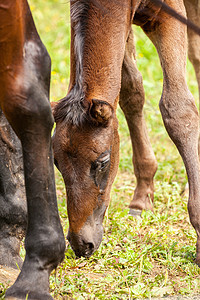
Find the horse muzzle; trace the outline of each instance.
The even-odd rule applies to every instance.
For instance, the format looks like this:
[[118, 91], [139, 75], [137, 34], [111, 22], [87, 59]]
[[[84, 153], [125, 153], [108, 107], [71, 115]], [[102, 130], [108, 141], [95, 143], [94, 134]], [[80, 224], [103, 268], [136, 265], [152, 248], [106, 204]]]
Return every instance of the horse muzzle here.
[[84, 225], [81, 230], [77, 233], [71, 232], [69, 228], [67, 238], [76, 256], [79, 257], [83, 256], [84, 257], [89, 257], [98, 249], [103, 237], [103, 228], [102, 224], [99, 224], [92, 227], [88, 225]]

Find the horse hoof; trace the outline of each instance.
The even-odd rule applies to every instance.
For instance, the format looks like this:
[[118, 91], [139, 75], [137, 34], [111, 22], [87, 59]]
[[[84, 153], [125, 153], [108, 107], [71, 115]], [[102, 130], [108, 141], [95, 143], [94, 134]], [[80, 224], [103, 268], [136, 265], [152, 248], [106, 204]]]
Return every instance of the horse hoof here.
[[9, 300], [19, 300], [21, 298], [11, 297], [7, 297], [4, 299]]
[[19, 297], [21, 298], [17, 297], [8, 297], [10, 296], [6, 297], [5, 296], [5, 300], [24, 300], [29, 299], [27, 300], [31, 299], [29, 300], [33, 299], [31, 300], [37, 300], [35, 299], [39, 300], [37, 299], [41, 300], [45, 299], [46, 300], [55, 300], [51, 297], [47, 298], [43, 298], [43, 296], [42, 296], [39, 298], [30, 298], [29, 295], [25, 298], [23, 298]]
[[9, 289], [7, 293], [6, 291], [5, 300], [27, 300], [25, 299], [32, 300], [54, 300], [54, 299], [51, 295], [46, 293], [44, 294], [40, 294], [36, 292], [25, 293], [17, 291], [15, 292], [17, 293], [11, 293], [13, 294], [9, 295]]
[[141, 217], [142, 210], [134, 209], [130, 208], [129, 213], [129, 215], [134, 216], [132, 217], [140, 219]]
[[10, 296], [6, 297], [5, 296], [5, 300], [26, 300], [26, 299], [30, 300], [28, 299], [33, 300], [39, 300], [37, 299], [41, 300], [45, 299], [43, 300], [55, 300], [51, 297], [47, 298], [46, 296], [44, 299], [42, 295], [40, 298], [33, 298], [28, 295], [28, 296], [21, 298], [23, 297], [18, 298], [20, 297], [8, 297]]

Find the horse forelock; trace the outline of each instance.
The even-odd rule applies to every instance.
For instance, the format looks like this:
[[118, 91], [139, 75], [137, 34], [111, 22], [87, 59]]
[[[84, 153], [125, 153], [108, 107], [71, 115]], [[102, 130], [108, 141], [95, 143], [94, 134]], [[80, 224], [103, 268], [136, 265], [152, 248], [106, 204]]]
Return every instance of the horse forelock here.
[[82, 126], [87, 119], [88, 119], [87, 112], [83, 105], [83, 101], [85, 97], [85, 96], [82, 90], [75, 85], [73, 89], [70, 91], [68, 95], [59, 101], [55, 108], [54, 112], [54, 116], [55, 122], [62, 121], [60, 122], [64, 122], [67, 124], [78, 126]]

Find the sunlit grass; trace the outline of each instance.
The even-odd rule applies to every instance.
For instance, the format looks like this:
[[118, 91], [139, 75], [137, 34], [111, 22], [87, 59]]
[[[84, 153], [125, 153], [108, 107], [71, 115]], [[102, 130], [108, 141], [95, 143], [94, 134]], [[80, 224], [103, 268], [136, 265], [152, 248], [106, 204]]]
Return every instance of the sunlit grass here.
[[[182, 161], [175, 147], [167, 135], [163, 125], [158, 106], [162, 88], [162, 73], [157, 54], [155, 48], [140, 29], [136, 27], [135, 31], [137, 46], [137, 62], [144, 79], [144, 84], [146, 96], [145, 115], [152, 145], [158, 161], [158, 169], [155, 179], [155, 207], [154, 212], [143, 212], [142, 219], [135, 219], [128, 215], [128, 205], [132, 197], [135, 186], [135, 178], [133, 174], [131, 144], [126, 123], [122, 112], [118, 110], [120, 140], [120, 164], [118, 174], [112, 190], [112, 201], [104, 221], [105, 232], [102, 244], [97, 252], [89, 259], [81, 258], [76, 260], [72, 250], [67, 246], [65, 260], [50, 277], [51, 293], [55, 299], [124, 299], [160, 297], [168, 295], [192, 295], [199, 292], [200, 284], [200, 269], [194, 264], [196, 235], [189, 221], [187, 210], [187, 198], [180, 195], [187, 181]], [[39, 32], [52, 58], [51, 100], [58, 100], [66, 94], [69, 80], [70, 27], [69, 20], [69, 2], [64, 0], [31, 0], [30, 3]], [[60, 174], [56, 170], [56, 179], [59, 208], [65, 235], [67, 235], [68, 222], [65, 201], [65, 188]], [[188, 82], [197, 102], [198, 95], [197, 86], [192, 65], [188, 63]]]

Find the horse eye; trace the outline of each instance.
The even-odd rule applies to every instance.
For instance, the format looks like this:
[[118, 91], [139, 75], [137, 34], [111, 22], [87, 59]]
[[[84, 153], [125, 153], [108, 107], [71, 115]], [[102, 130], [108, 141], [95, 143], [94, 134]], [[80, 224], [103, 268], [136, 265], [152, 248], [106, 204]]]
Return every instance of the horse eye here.
[[94, 167], [98, 170], [102, 170], [101, 171], [105, 169], [109, 163], [110, 161], [110, 154], [108, 151], [107, 153], [103, 153], [94, 163]]
[[100, 155], [96, 161], [92, 162], [91, 169], [91, 173], [94, 173], [96, 178], [97, 175], [99, 171], [100, 172], [104, 171], [109, 164], [110, 162], [110, 152], [107, 151], [105, 152]]
[[90, 171], [90, 174], [94, 181], [97, 187], [98, 185], [102, 191], [104, 189], [106, 185], [107, 179], [109, 173], [110, 163], [110, 151], [106, 151], [100, 155], [97, 159], [97, 160], [92, 163]]
[[104, 170], [109, 163], [110, 161], [110, 157], [109, 157], [104, 160], [100, 162], [99, 161], [100, 166], [100, 170]]

